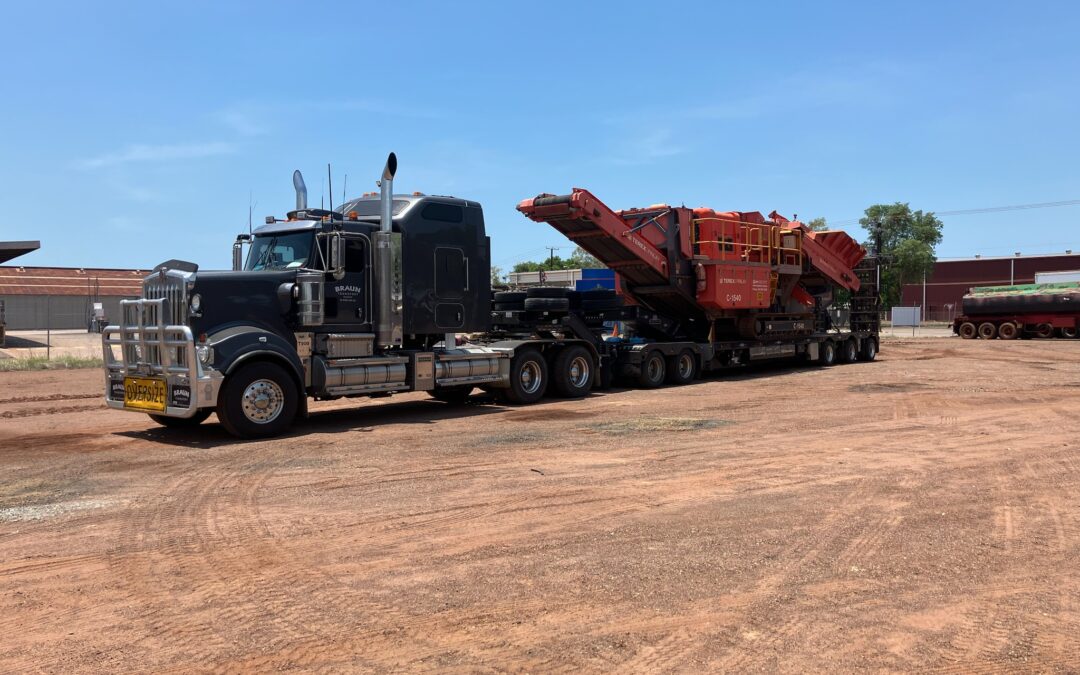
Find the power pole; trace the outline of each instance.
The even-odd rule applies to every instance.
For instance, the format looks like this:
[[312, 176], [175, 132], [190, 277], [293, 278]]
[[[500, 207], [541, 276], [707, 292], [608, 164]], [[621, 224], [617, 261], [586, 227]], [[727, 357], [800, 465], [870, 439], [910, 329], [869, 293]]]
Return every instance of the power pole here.
[[549, 252], [549, 267], [552, 267], [554, 263], [554, 252], [561, 249], [561, 247], [554, 247], [548, 246]]

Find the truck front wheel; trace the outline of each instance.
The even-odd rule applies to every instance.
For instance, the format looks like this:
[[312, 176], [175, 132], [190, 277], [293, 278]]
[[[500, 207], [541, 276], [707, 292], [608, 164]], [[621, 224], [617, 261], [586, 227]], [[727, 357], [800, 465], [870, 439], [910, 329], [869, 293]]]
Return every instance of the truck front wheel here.
[[282, 367], [270, 362], [258, 362], [243, 366], [228, 378], [222, 388], [217, 408], [217, 415], [223, 426], [233, 435], [242, 438], [270, 437], [284, 432], [292, 423], [298, 407], [298, 392], [294, 381]]
[[543, 396], [547, 387], [548, 373], [547, 363], [539, 351], [532, 349], [524, 349], [513, 357], [510, 364], [510, 386], [500, 391], [502, 398], [509, 403], [518, 404], [530, 404], [539, 401]]

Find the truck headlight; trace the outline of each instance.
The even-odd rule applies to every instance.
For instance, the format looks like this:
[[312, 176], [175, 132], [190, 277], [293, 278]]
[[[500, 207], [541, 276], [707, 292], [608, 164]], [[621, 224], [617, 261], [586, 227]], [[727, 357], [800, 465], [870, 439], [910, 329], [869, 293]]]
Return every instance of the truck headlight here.
[[208, 345], [197, 345], [195, 349], [199, 360], [202, 364], [207, 365], [211, 364], [213, 360], [213, 348]]
[[194, 312], [199, 312], [201, 307], [201, 295], [197, 293], [192, 295], [189, 302], [191, 311]]

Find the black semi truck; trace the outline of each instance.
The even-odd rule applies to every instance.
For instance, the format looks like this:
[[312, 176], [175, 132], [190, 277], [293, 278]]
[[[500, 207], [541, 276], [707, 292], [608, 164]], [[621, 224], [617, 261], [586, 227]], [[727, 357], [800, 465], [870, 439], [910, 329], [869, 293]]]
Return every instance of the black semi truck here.
[[[190, 262], [171, 260], [161, 264], [144, 280], [141, 299], [122, 301], [121, 323], [103, 329], [107, 406], [146, 414], [165, 427], [194, 427], [214, 412], [227, 431], [242, 438], [279, 435], [307, 411], [307, 400], [381, 396], [422, 390], [441, 400], [460, 403], [478, 386], [513, 404], [532, 404], [547, 395], [580, 397], [621, 377], [643, 387], [689, 383], [705, 371], [743, 366], [759, 360], [798, 357], [823, 364], [874, 358], [878, 347], [875, 272], [869, 259], [845, 274], [863, 281], [854, 298], [851, 328], [832, 327], [821, 294], [815, 295], [811, 309], [798, 315], [762, 315], [749, 336], [724, 329], [738, 320], [718, 313], [678, 317], [624, 280], [619, 293], [603, 289], [581, 292], [545, 287], [492, 293], [489, 243], [480, 204], [471, 200], [420, 194], [394, 195], [392, 188], [398, 160], [390, 154], [379, 183], [380, 190], [330, 210], [308, 208], [303, 176], [295, 172], [296, 209], [235, 240], [232, 271], [203, 271]], [[797, 266], [815, 284], [823, 283], [812, 258], [800, 249]], [[684, 274], [673, 267], [670, 283], [685, 288]]]

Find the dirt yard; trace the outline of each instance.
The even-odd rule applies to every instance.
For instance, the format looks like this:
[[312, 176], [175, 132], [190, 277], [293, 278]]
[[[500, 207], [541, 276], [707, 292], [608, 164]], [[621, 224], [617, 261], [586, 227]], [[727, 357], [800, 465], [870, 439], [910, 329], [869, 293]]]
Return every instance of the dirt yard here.
[[275, 670], [654, 671], [1075, 670], [1080, 655], [1080, 342], [967, 342], [944, 339], [888, 340], [878, 362], [823, 369], [773, 369], [709, 380], [680, 389], [617, 392], [517, 409], [478, 403], [457, 408], [412, 394], [384, 401], [323, 403], [288, 439], [235, 443], [212, 419], [195, 433], [168, 433], [140, 415], [103, 410], [99, 372], [0, 373], [0, 669], [5, 672]]

